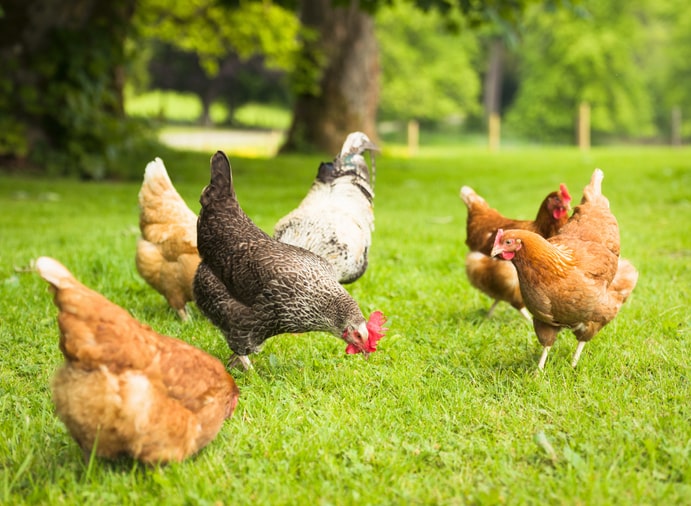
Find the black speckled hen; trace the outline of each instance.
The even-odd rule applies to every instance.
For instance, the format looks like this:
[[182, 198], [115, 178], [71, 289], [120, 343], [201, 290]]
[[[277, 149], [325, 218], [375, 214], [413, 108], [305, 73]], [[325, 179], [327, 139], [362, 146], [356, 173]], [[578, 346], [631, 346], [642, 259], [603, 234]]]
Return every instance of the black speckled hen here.
[[257, 352], [266, 339], [279, 334], [318, 331], [330, 332], [366, 354], [372, 349], [369, 333], [373, 333], [356, 302], [338, 281], [334, 269], [325, 259], [305, 249], [280, 242], [272, 238], [254, 224], [241, 208], [234, 189], [230, 164], [225, 154], [219, 150], [211, 159], [211, 183], [204, 188], [200, 198], [201, 208], [197, 224], [198, 248], [202, 260], [195, 275], [194, 292], [196, 303], [203, 314], [220, 329], [233, 353], [229, 366], [239, 363], [246, 368], [250, 367], [249, 354]]
[[372, 179], [364, 155], [366, 151], [378, 150], [377, 146], [363, 132], [353, 132], [347, 136], [340, 153], [332, 163], [321, 163], [316, 178], [307, 194], [296, 209], [278, 221], [274, 229], [274, 237], [279, 241], [304, 248], [325, 258], [334, 268], [341, 283], [352, 283], [361, 277], [366, 271], [374, 226], [373, 197], [374, 158], [372, 154]]

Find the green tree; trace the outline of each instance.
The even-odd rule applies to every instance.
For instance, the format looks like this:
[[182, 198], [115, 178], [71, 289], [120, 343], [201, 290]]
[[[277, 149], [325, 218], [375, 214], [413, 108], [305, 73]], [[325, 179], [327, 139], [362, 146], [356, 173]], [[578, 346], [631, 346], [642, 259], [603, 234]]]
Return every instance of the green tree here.
[[[284, 149], [315, 148], [333, 153], [348, 132], [358, 128], [374, 135], [379, 89], [379, 57], [371, 13], [389, 0], [299, 0], [300, 37], [293, 36], [297, 27], [294, 16], [276, 8], [270, 0], [198, 0], [194, 2], [174, 2], [170, 0], [31, 0], [3, 0], [0, 12], [0, 58], [4, 66], [0, 79], [0, 157], [30, 161], [45, 169], [67, 171], [87, 177], [104, 177], [127, 165], [122, 158], [135, 152], [138, 146], [146, 149], [147, 132], [124, 117], [123, 92], [129, 59], [128, 49], [138, 49], [127, 42], [145, 34], [176, 40], [183, 48], [198, 51], [208, 71], [212, 74], [223, 53], [233, 50], [242, 56], [262, 52], [268, 64], [290, 68], [296, 92], [293, 120]], [[415, 0], [416, 5], [425, 10], [435, 8], [446, 13], [462, 12], [472, 26], [494, 15], [510, 21], [532, 0], [489, 0], [481, 3], [464, 0]], [[296, 9], [295, 0], [275, 0], [287, 9]], [[459, 18], [451, 15], [452, 24]]]
[[450, 31], [445, 28], [446, 21], [438, 11], [421, 12], [409, 3], [396, 2], [390, 7], [383, 8], [377, 15], [377, 29], [382, 65], [382, 83], [379, 110], [382, 119], [400, 119], [437, 120], [452, 116], [464, 116], [478, 111], [478, 96], [480, 92], [480, 79], [474, 67], [478, 49], [475, 34], [467, 29]]
[[292, 75], [293, 87], [296, 93], [292, 120], [285, 143], [281, 148], [281, 152], [317, 150], [332, 154], [337, 153], [348, 133], [359, 129], [376, 140], [376, 115], [379, 87], [379, 55], [372, 17], [361, 9], [360, 3], [356, 0], [340, 3], [330, 0], [301, 0], [298, 9], [302, 25], [309, 30], [304, 33], [302, 52], [296, 70]]
[[641, 70], [640, 62], [646, 50], [642, 21], [649, 3], [645, 0], [614, 0], [603, 2], [596, 0], [583, 0], [581, 9], [548, 12], [540, 8], [531, 9], [525, 21], [524, 37], [519, 49], [520, 71], [521, 79], [517, 98], [506, 119], [507, 129], [535, 139], [564, 142], [573, 139], [579, 103], [586, 102], [591, 105], [591, 125], [594, 134], [648, 136], [654, 134], [653, 110], [645, 74]]
[[0, 78], [0, 156], [28, 161], [51, 171], [63, 172], [65, 168], [84, 177], [101, 177], [113, 171], [118, 157], [133, 150], [136, 143], [143, 139], [144, 132], [125, 120], [122, 97], [127, 57], [125, 45], [136, 0], [101, 2], [97, 0], [37, 0], [33, 2], [18, 0], [3, 0], [0, 16], [0, 60], [4, 66]]
[[294, 13], [267, 0], [238, 2], [235, 6], [216, 0], [198, 0], [194, 2], [172, 2], [168, 0], [145, 0], [140, 3], [134, 21], [141, 36], [159, 39], [185, 51], [196, 53], [208, 75], [213, 76], [218, 72], [220, 63], [231, 53], [236, 54], [244, 60], [261, 53], [267, 67], [289, 71], [293, 69], [300, 47], [298, 34], [301, 24]]
[[[374, 137], [380, 81], [380, 66], [372, 16], [377, 10], [391, 3], [389, 0], [299, 0], [298, 9], [303, 26], [313, 29], [316, 38], [305, 42], [297, 72], [299, 86], [297, 90], [291, 127], [283, 151], [313, 149], [334, 153], [340, 146], [346, 134], [353, 130], [362, 130]], [[463, 0], [409, 0], [422, 11], [436, 10], [442, 14], [450, 30], [465, 26], [475, 29], [491, 21], [512, 24], [519, 20], [525, 7], [538, 0], [487, 0], [482, 2]], [[284, 5], [294, 5], [294, 0], [276, 0]]]
[[232, 50], [244, 57], [261, 52], [267, 64], [289, 69], [299, 46], [295, 33], [299, 25], [294, 14], [267, 2], [247, 2], [235, 9], [219, 6], [217, 0], [201, 0], [193, 2], [173, 2], [169, 0], [116, 0], [103, 2], [98, 0], [3, 0], [0, 10], [0, 59], [4, 65], [0, 77], [0, 156], [25, 164], [29, 162], [47, 171], [76, 174], [92, 179], [120, 173], [128, 165], [124, 159], [138, 152], [150, 152], [154, 140], [148, 129], [124, 116], [123, 92], [129, 62], [140, 47], [131, 43], [143, 36], [156, 36], [175, 40], [182, 48], [195, 48], [208, 72], [213, 73], [219, 61]]
[[683, 122], [681, 134], [686, 137], [691, 137], [691, 73], [691, 10], [685, 0], [663, 0], [656, 4], [660, 14], [660, 22], [652, 36], [657, 43], [655, 77], [655, 88], [657, 101], [661, 106], [657, 110], [660, 114], [658, 120], [662, 129], [668, 133], [672, 110], [676, 108], [681, 114]]
[[[293, 12], [268, 1], [231, 4], [214, 0], [198, 0], [194, 2], [176, 3], [172, 10], [170, 0], [147, 0], [140, 5], [134, 20], [141, 36], [164, 42], [184, 52], [188, 57], [194, 53], [207, 77], [193, 88], [198, 93], [203, 108], [201, 120], [203, 124], [210, 124], [210, 108], [213, 101], [218, 99], [223, 83], [236, 82], [243, 78], [243, 65], [260, 55], [265, 68], [289, 72], [294, 69], [300, 48], [300, 22]], [[230, 106], [235, 103], [233, 93], [224, 100]]]

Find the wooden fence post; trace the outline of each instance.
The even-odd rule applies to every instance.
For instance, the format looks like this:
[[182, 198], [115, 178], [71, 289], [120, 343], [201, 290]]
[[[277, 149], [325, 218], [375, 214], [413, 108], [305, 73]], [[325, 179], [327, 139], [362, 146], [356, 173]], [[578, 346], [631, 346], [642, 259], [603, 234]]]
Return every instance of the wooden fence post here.
[[590, 147], [590, 105], [586, 102], [582, 102], [579, 107], [578, 122], [578, 144], [581, 151], [587, 151]]
[[501, 120], [499, 114], [495, 113], [491, 113], [489, 116], [488, 128], [489, 143], [489, 147], [490, 151], [498, 151], [500, 146], [500, 138]]
[[419, 145], [419, 121], [412, 119], [408, 123], [407, 131], [408, 141], [408, 152], [409, 156], [413, 156], [417, 154]]

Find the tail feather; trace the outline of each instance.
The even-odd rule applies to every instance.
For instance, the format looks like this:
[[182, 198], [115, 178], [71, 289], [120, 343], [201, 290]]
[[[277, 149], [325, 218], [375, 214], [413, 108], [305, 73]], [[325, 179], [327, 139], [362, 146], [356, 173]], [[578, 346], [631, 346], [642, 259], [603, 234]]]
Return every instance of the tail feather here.
[[148, 163], [145, 169], [143, 181], [139, 196], [141, 200], [143, 193], [147, 192], [154, 195], [159, 195], [172, 188], [174, 188], [163, 162], [158, 156], [152, 161]]
[[371, 175], [363, 154], [366, 151], [375, 151], [380, 149], [369, 138], [366, 134], [359, 131], [350, 133], [347, 137], [343, 145], [340, 153], [336, 160], [333, 175], [336, 177], [346, 174], [354, 170], [357, 174], [373, 187], [376, 175], [375, 158], [373, 153], [370, 153], [371, 167]]
[[378, 146], [371, 141], [367, 135], [362, 132], [356, 131], [358, 132], [353, 132], [348, 135], [343, 145], [340, 153], [340, 157], [344, 157], [348, 155], [361, 154], [367, 150], [379, 150]]
[[602, 182], [604, 178], [604, 174], [602, 170], [597, 167], [592, 174], [590, 183], [584, 188], [581, 204], [586, 203], [586, 202], [603, 206], [609, 209], [609, 201], [602, 193]]
[[474, 191], [471, 187], [467, 186], [463, 186], [460, 191], [460, 197], [468, 208], [470, 208], [475, 205], [480, 205], [487, 206], [486, 201]]
[[144, 178], [144, 182], [148, 183], [156, 179], [161, 179], [165, 180], [171, 184], [171, 181], [167, 172], [165, 165], [160, 157], [156, 157], [154, 160], [148, 163], [145, 169]]
[[57, 289], [64, 289], [80, 285], [68, 269], [58, 261], [50, 257], [42, 256], [36, 260], [35, 266], [40, 276], [50, 284]]
[[232, 179], [232, 175], [230, 163], [225, 153], [219, 150], [215, 153], [211, 159], [211, 163], [210, 170], [211, 170], [210, 183], [203, 190], [200, 201], [202, 205], [206, 205], [212, 201], [226, 198], [229, 196], [234, 198], [235, 196]]

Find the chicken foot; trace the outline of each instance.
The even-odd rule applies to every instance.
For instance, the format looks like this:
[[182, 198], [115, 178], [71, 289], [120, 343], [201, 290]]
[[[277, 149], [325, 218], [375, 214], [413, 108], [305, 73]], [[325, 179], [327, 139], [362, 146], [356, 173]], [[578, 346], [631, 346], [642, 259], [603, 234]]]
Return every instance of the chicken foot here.
[[487, 313], [486, 317], [489, 318], [491, 317], [495, 309], [499, 303], [500, 302], [499, 300], [495, 300], [489, 309]]
[[544, 346], [543, 351], [538, 364], [538, 368], [540, 371], [544, 370], [545, 365], [548, 353], [551, 348], [551, 346]]
[[582, 351], [586, 343], [586, 341], [579, 341], [575, 352], [572, 361], [572, 367], [575, 368], [579, 360]]
[[249, 358], [247, 355], [240, 355], [233, 353], [229, 359], [227, 365], [228, 369], [231, 369], [237, 366], [237, 367], [242, 368], [245, 372], [253, 368]]
[[[530, 323], [532, 323], [532, 316], [526, 307], [522, 307], [524, 308], [519, 309], [519, 311], [524, 318]], [[500, 303], [500, 300], [495, 300], [489, 309], [487, 313], [486, 317], [489, 318], [493, 315], [494, 311], [499, 303]]]
[[561, 329], [559, 327], [549, 324], [537, 319], [533, 319], [533, 327], [540, 343], [543, 347], [543, 351], [538, 364], [539, 371], [544, 370], [544, 368], [549, 351], [554, 343], [558, 334]]

